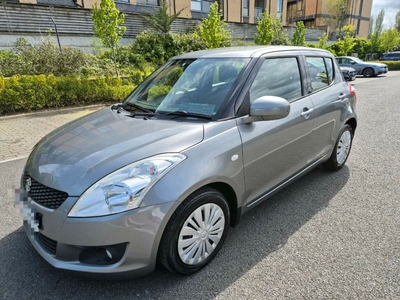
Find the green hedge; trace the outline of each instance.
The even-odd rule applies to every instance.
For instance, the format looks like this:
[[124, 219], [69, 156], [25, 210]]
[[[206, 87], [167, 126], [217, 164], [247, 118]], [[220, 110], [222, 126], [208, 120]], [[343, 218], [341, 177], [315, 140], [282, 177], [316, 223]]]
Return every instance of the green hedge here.
[[400, 70], [400, 61], [373, 61], [377, 63], [382, 63], [387, 65], [390, 72], [391, 71]]
[[0, 77], [0, 116], [8, 113], [25, 112], [46, 108], [55, 108], [69, 106], [76, 106], [107, 102], [113, 103], [122, 101], [130, 92], [134, 87], [130, 80], [110, 77], [102, 78], [84, 78], [72, 75], [58, 77], [51, 75], [45, 75], [31, 76], [28, 75], [24, 76], [15, 76], [8, 78]]

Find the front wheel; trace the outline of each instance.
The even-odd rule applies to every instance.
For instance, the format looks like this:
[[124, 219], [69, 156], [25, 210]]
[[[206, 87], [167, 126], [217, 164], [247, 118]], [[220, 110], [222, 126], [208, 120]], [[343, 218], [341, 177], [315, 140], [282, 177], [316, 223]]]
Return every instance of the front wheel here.
[[363, 71], [363, 76], [366, 77], [371, 77], [375, 75], [374, 70], [371, 68], [365, 68]]
[[216, 190], [211, 188], [202, 188], [188, 197], [178, 208], [169, 221], [164, 232], [160, 245], [159, 256], [159, 261], [169, 270], [174, 273], [183, 274], [191, 274], [197, 271], [206, 265], [215, 257], [222, 245], [226, 237], [229, 227], [230, 215], [228, 203], [222, 194]]
[[340, 169], [343, 167], [347, 160], [351, 150], [353, 137], [354, 137], [354, 133], [353, 129], [349, 124], [345, 124], [342, 129], [337, 140], [333, 151], [328, 161], [325, 162], [324, 165], [327, 169], [335, 171]]

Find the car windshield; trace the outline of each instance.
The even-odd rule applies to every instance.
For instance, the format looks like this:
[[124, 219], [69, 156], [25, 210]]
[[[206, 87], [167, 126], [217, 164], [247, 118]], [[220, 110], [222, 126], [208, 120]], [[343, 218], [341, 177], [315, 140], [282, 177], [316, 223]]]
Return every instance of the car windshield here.
[[352, 60], [358, 63], [363, 63], [365, 62], [360, 59], [355, 57], [351, 57], [351, 61]]
[[209, 58], [207, 59], [180, 59], [172, 60], [154, 73], [145, 81], [127, 98], [123, 104], [130, 106], [135, 106], [161, 114], [166, 114], [176, 112], [181, 112], [181, 116], [193, 114], [198, 114], [210, 116], [216, 115], [241, 74], [249, 62], [250, 58], [245, 58], [213, 59]]

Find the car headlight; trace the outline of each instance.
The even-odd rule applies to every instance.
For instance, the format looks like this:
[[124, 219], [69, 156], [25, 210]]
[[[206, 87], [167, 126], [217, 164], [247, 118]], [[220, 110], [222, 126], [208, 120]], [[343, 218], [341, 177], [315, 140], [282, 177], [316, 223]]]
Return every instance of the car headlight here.
[[84, 192], [70, 211], [68, 217], [88, 217], [103, 216], [122, 212], [136, 208], [139, 206], [143, 198], [150, 188], [164, 175], [172, 168], [187, 158], [181, 154], [172, 153], [159, 155], [144, 159], [129, 165], [120, 169], [101, 179]]

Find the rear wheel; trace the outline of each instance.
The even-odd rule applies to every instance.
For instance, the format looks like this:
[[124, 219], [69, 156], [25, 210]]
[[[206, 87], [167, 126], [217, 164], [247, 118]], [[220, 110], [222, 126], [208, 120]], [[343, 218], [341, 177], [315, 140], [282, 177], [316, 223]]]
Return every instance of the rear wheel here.
[[366, 77], [371, 77], [375, 75], [374, 70], [372, 68], [368, 67], [369, 68], [365, 68], [363, 71], [363, 76]]
[[230, 216], [229, 207], [227, 202], [223, 195], [216, 190], [211, 188], [202, 188], [188, 197], [178, 208], [169, 221], [164, 232], [160, 245], [159, 256], [159, 260], [166, 268], [172, 272], [180, 274], [191, 274], [197, 271], [206, 265], [215, 257], [222, 245], [228, 232]]
[[337, 140], [333, 151], [329, 160], [324, 163], [324, 165], [327, 169], [335, 171], [339, 170], [343, 167], [347, 160], [351, 150], [352, 142], [354, 134], [353, 128], [349, 124], [345, 124], [341, 131]]

